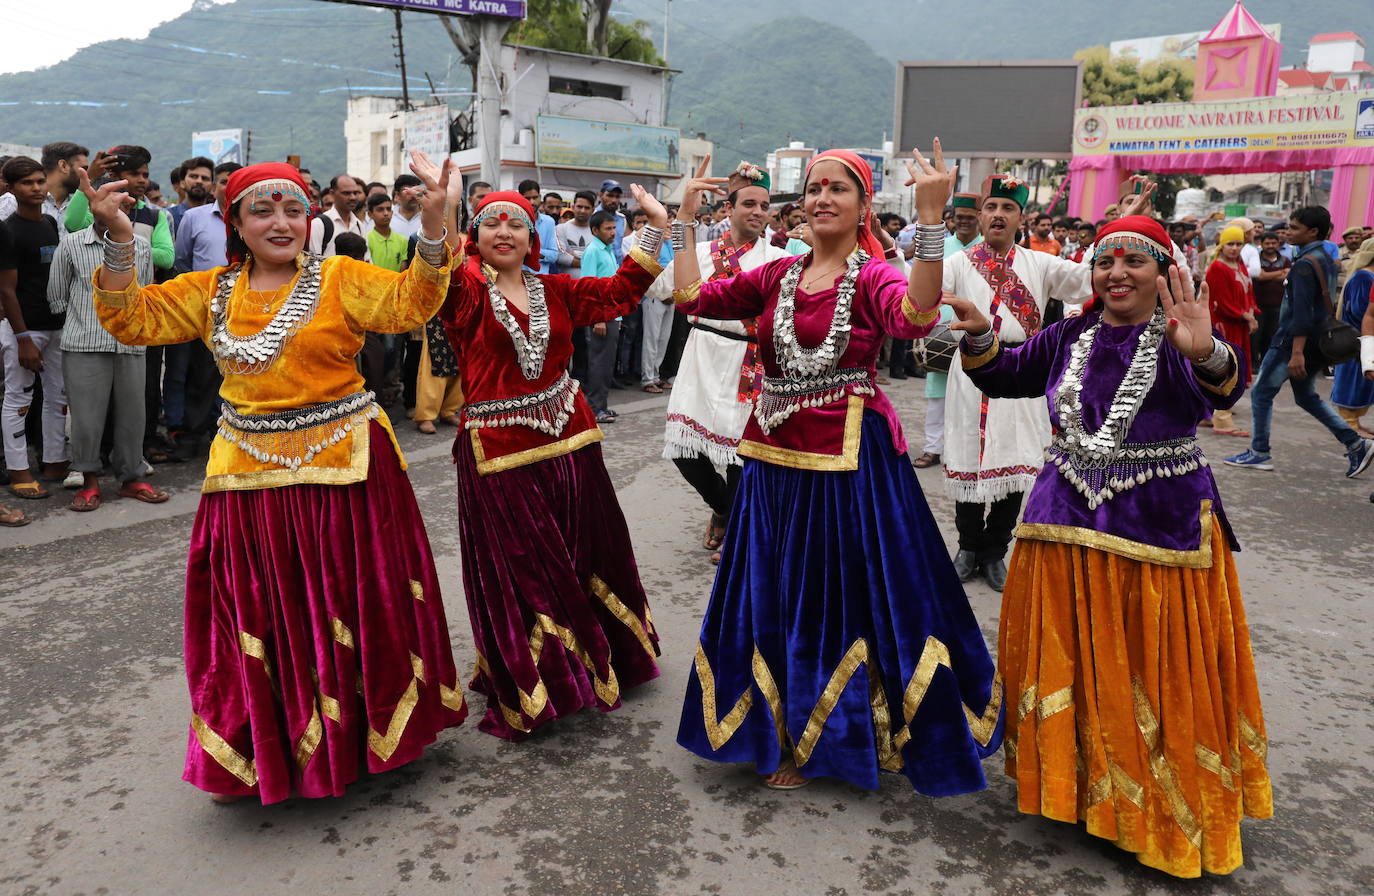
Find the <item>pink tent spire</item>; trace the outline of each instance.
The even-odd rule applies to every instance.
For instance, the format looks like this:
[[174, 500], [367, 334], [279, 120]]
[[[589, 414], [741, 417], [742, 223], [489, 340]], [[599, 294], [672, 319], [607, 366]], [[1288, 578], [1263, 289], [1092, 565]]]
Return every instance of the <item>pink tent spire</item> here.
[[1200, 42], [1207, 43], [1257, 37], [1273, 38], [1244, 6], [1241, 0], [1237, 0], [1234, 6]]
[[1237, 99], [1276, 95], [1282, 45], [1238, 1], [1199, 43], [1199, 50], [1195, 67], [1194, 101]]

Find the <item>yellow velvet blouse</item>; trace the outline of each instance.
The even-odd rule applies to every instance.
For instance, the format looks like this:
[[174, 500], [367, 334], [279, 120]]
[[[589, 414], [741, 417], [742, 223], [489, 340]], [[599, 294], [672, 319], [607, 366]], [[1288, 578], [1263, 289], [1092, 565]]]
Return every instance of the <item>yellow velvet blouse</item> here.
[[[438, 311], [448, 289], [451, 258], [441, 267], [432, 266], [417, 254], [408, 271], [397, 273], [342, 256], [326, 257], [321, 265], [318, 304], [312, 318], [289, 339], [275, 362], [258, 374], [225, 373], [220, 395], [240, 415], [262, 415], [313, 407], [364, 391], [364, 382], [353, 359], [363, 346], [365, 332], [403, 333], [422, 325]], [[370, 405], [334, 426], [334, 436], [313, 451], [273, 449], [270, 442], [229, 439], [224, 422], [210, 449], [204, 492], [267, 488], [299, 484], [344, 484], [362, 481], [368, 475], [369, 421], [376, 418], [395, 443], [389, 420], [375, 405]], [[184, 274], [162, 285], [141, 286], [135, 281], [122, 291], [95, 290], [95, 306], [102, 326], [124, 345], [165, 345], [200, 339], [209, 347], [212, 333], [211, 304], [223, 266], [206, 271]], [[267, 326], [292, 290], [299, 275], [274, 293], [249, 290], [249, 269], [239, 276], [227, 303], [226, 327], [233, 336], [248, 337]]]

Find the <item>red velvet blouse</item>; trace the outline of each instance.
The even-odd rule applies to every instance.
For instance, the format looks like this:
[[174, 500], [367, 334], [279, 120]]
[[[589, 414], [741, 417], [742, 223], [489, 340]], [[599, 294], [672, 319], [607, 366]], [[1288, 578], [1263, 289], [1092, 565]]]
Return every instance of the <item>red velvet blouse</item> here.
[[[887, 397], [874, 386], [873, 395], [848, 394], [847, 399], [801, 410], [767, 434], [751, 414], [738, 449], [739, 455], [790, 467], [815, 470], [857, 470], [861, 418], [866, 407], [886, 418], [895, 451], [905, 452], [907, 447], [896, 413]], [[885, 334], [902, 340], [926, 336], [938, 321], [939, 308], [922, 313], [907, 299], [908, 278], [888, 264], [872, 257], [859, 272], [851, 315], [851, 336], [837, 368], [864, 368], [872, 381]], [[767, 377], [782, 377], [774, 346], [775, 315], [780, 283], [795, 258], [778, 259], [730, 278], [702, 283], [696, 297], [684, 296], [677, 309], [717, 319], [757, 318], [760, 355]], [[831, 324], [837, 297], [835, 286], [813, 293], [796, 290], [795, 327], [799, 344], [810, 347], [821, 345]]]
[[[470, 263], [455, 269], [440, 317], [457, 358], [464, 395], [464, 425], [470, 420], [467, 404], [532, 395], [553, 386], [568, 369], [573, 351], [572, 328], [605, 322], [632, 311], [662, 269], [658, 262], [635, 248], [611, 278], [573, 278], [567, 275], [539, 275], [549, 312], [550, 336], [543, 369], [534, 381], [524, 378], [512, 339], [492, 310], [485, 281]], [[578, 389], [574, 407], [561, 432], [555, 436], [525, 425], [471, 428], [458, 437], [471, 439], [479, 473], [486, 475], [569, 453], [604, 437], [584, 396]], [[522, 329], [528, 334], [529, 317], [511, 303], [508, 309]]]

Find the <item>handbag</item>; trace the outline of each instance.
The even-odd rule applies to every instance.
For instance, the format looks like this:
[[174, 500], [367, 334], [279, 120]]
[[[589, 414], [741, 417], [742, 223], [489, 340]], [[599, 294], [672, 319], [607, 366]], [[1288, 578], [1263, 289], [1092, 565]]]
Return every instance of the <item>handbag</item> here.
[[936, 324], [934, 328], [927, 336], [914, 340], [912, 350], [917, 366], [928, 372], [937, 373], [948, 373], [952, 363], [959, 350], [959, 336], [951, 330], [948, 323], [943, 321]]
[[1305, 344], [1304, 359], [1309, 371], [1319, 370], [1329, 366], [1335, 366], [1358, 358], [1360, 349], [1358, 330], [1335, 315], [1325, 271], [1323, 267], [1309, 257], [1302, 259], [1309, 262], [1314, 270], [1321, 288], [1327, 318], [1318, 326], [1316, 338], [1308, 338]]

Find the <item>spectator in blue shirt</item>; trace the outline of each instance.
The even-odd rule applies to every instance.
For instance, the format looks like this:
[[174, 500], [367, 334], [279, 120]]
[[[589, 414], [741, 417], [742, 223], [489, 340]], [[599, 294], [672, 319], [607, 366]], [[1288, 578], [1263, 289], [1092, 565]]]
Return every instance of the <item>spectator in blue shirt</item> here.
[[1292, 212], [1286, 234], [1289, 243], [1297, 249], [1285, 286], [1285, 291], [1273, 340], [1255, 375], [1251, 395], [1253, 440], [1249, 450], [1224, 460], [1229, 465], [1267, 471], [1273, 470], [1270, 452], [1270, 431], [1273, 402], [1285, 380], [1290, 383], [1297, 404], [1329, 429], [1346, 449], [1348, 462], [1346, 476], [1351, 479], [1361, 474], [1374, 458], [1374, 445], [1359, 436], [1317, 393], [1313, 378], [1321, 371], [1308, 358], [1309, 345], [1314, 348], [1321, 326], [1329, 316], [1329, 291], [1336, 278], [1336, 266], [1325, 245], [1332, 228], [1329, 210], [1319, 206], [1307, 206]]
[[614, 238], [610, 245], [610, 249], [615, 260], [617, 267], [623, 260], [621, 245], [627, 229], [627, 221], [621, 209], [623, 191], [619, 182], [612, 179], [606, 179], [601, 183], [597, 211], [605, 211], [610, 215], [615, 227]]
[[[618, 319], [593, 325], [589, 341], [587, 385], [585, 393], [599, 424], [614, 422], [617, 415], [607, 407], [608, 395], [617, 352], [620, 323]], [[581, 272], [583, 277], [609, 277], [614, 275], [620, 263], [612, 256], [612, 247], [617, 248], [615, 220], [610, 212], [598, 211], [592, 215], [589, 224], [592, 238], [581, 258]]]
[[[535, 229], [539, 240], [541, 261], [539, 273], [551, 274], [556, 272], [555, 266], [558, 259], [558, 250], [555, 231], [557, 222], [551, 217], [541, 211], [537, 211], [536, 225]], [[526, 179], [519, 184], [518, 190], [534, 209], [539, 210], [541, 206], [540, 184], [532, 179]]]

